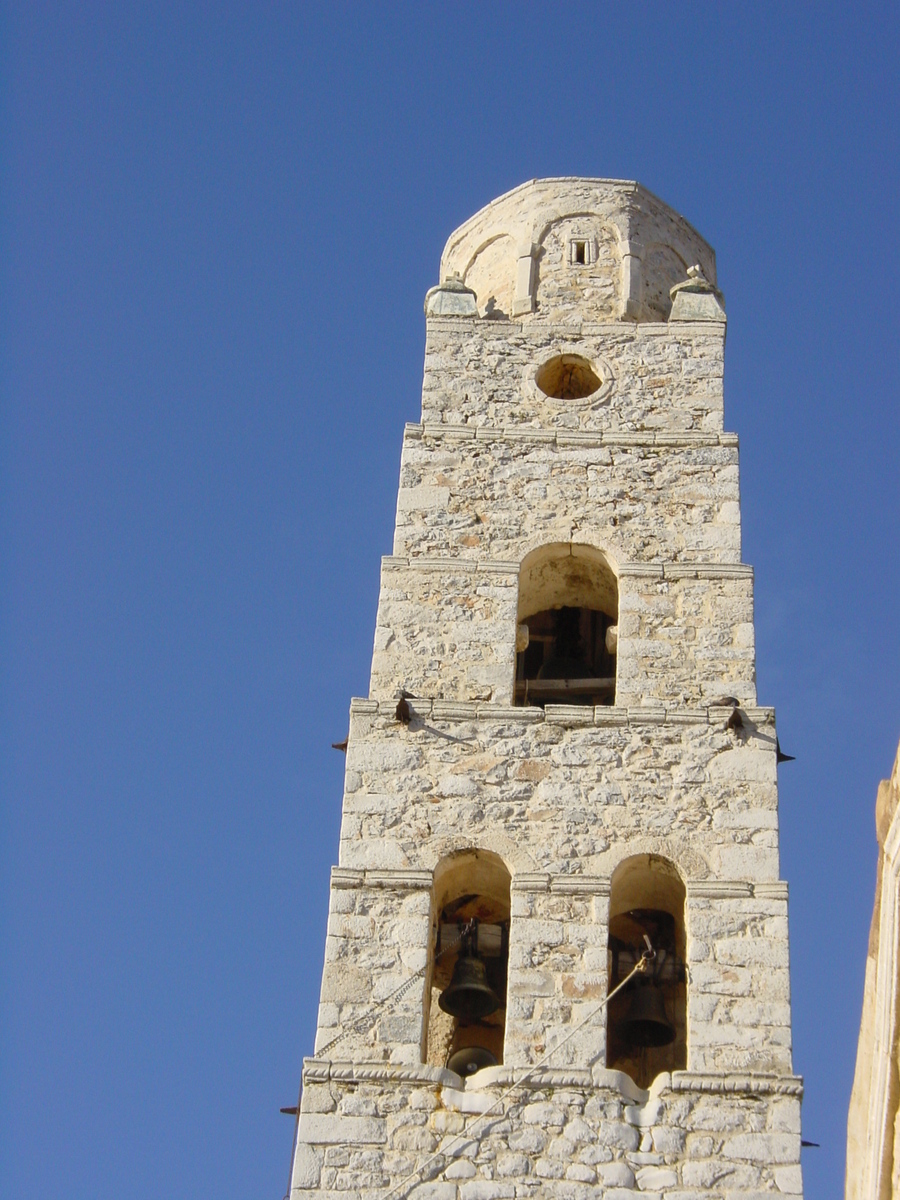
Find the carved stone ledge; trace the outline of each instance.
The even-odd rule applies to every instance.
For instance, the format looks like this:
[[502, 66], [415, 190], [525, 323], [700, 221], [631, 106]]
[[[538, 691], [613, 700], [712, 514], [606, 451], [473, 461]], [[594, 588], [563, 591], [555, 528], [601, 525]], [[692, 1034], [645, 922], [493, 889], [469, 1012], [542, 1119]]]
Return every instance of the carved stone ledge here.
[[562, 450], [572, 449], [650, 447], [670, 448], [721, 447], [734, 448], [738, 445], [737, 435], [732, 433], [714, 433], [690, 430], [670, 432], [648, 430], [636, 432], [590, 432], [570, 431], [562, 432], [537, 428], [533, 426], [506, 426], [444, 424], [431, 422], [405, 424], [405, 435], [412, 440], [429, 439], [436, 442], [444, 439], [489, 442], [514, 441], [527, 444], [551, 444]]
[[430, 890], [433, 883], [433, 877], [432, 872], [425, 870], [407, 869], [400, 868], [396, 869], [371, 870], [366, 868], [365, 875], [365, 885], [374, 888], [386, 888], [408, 890]]
[[759, 882], [754, 884], [753, 889], [755, 897], [762, 899], [781, 901], [787, 902], [789, 897], [789, 884], [785, 881], [772, 881], [770, 882]]
[[389, 869], [361, 869], [332, 867], [331, 886], [338, 889], [381, 888], [404, 890], [427, 890], [431, 888], [434, 878], [430, 871], [405, 868]]
[[709, 1074], [677, 1071], [672, 1073], [670, 1085], [671, 1090], [679, 1092], [697, 1092], [726, 1095], [739, 1094], [755, 1094], [803, 1096], [803, 1079], [798, 1076], [781, 1076], [766, 1074]]
[[709, 579], [753, 579], [753, 568], [750, 564], [735, 563], [731, 564], [720, 563], [697, 562], [681, 564], [664, 564], [663, 570], [665, 579], [674, 580], [686, 578]]
[[520, 873], [513, 876], [511, 883], [511, 891], [532, 894], [539, 894], [548, 892], [550, 887], [550, 875], [546, 873]]
[[396, 1064], [376, 1062], [356, 1062], [307, 1058], [303, 1065], [304, 1082], [325, 1082], [329, 1081], [354, 1082], [366, 1081], [429, 1084], [458, 1086], [459, 1076], [447, 1069], [424, 1064]]
[[608, 896], [610, 892], [610, 880], [606, 877], [592, 876], [550, 875], [549, 880], [549, 886], [551, 893], [558, 894]]
[[331, 887], [339, 889], [350, 889], [362, 887], [365, 881], [365, 872], [360, 869], [346, 868], [335, 866], [331, 872]]
[[664, 707], [647, 705], [648, 706], [628, 707], [628, 725], [644, 725], [648, 724], [657, 725], [664, 724], [666, 720], [666, 711]]
[[571, 705], [547, 703], [544, 708], [545, 720], [548, 724], [558, 724], [567, 726], [594, 725], [594, 706]]
[[713, 899], [736, 898], [749, 898], [753, 896], [753, 886], [750, 882], [735, 880], [718, 880], [703, 880], [694, 882], [688, 881], [687, 890], [688, 899], [703, 898]]
[[[607, 727], [662, 725], [724, 724], [733, 711], [730, 706], [664, 708], [659, 705], [621, 707], [548, 704], [545, 709], [529, 706], [496, 705], [483, 701], [459, 701], [416, 697], [410, 700], [412, 715], [446, 721], [467, 720], [515, 722], [525, 724], [549, 723], [569, 728], [590, 726]], [[352, 715], [378, 715], [393, 721], [397, 702], [396, 697], [379, 701], [357, 698], [351, 700], [350, 710]], [[741, 712], [751, 725], [763, 725], [774, 721], [774, 708], [740, 705]]]

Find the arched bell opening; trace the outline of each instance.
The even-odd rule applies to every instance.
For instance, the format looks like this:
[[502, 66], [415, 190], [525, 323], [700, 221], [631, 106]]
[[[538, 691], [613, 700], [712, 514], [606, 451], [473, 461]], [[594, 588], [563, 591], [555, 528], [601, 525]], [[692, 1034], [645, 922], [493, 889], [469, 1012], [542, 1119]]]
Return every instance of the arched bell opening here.
[[647, 1088], [659, 1073], [687, 1068], [687, 1030], [685, 888], [676, 867], [666, 859], [653, 855], [643, 855], [624, 861], [615, 872], [611, 883], [608, 959], [609, 991], [615, 989], [629, 974], [650, 944], [654, 955], [647, 971], [638, 975], [610, 1001], [607, 1012], [607, 1067], [625, 1071], [639, 1086]]
[[503, 1061], [509, 945], [510, 874], [500, 857], [488, 851], [474, 849], [461, 852], [442, 861], [435, 871], [433, 915], [431, 985], [427, 992], [429, 1007], [426, 1024], [425, 1062], [447, 1067], [464, 1076]]
[[611, 705], [615, 704], [618, 621], [618, 590], [616, 576], [605, 555], [594, 547], [570, 543], [544, 546], [528, 555], [520, 566], [516, 648], [515, 704], [544, 706], [547, 702], [583, 705]]

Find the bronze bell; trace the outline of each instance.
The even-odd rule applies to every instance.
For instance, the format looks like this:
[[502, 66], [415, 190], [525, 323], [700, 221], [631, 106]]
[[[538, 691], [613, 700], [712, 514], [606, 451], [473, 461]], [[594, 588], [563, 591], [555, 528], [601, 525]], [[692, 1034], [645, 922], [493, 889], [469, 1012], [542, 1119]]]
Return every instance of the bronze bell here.
[[438, 1002], [441, 1009], [451, 1015], [465, 1021], [475, 1021], [492, 1013], [500, 1007], [501, 1001], [487, 981], [484, 963], [476, 954], [466, 953], [459, 956], [455, 965], [450, 983], [440, 996]]
[[458, 1050], [449, 1056], [447, 1067], [459, 1075], [465, 1077], [476, 1073], [483, 1068], [497, 1065], [497, 1059], [493, 1053], [483, 1047], [473, 1045]]
[[675, 1040], [676, 1032], [674, 1027], [668, 1019], [666, 1012], [663, 994], [658, 984], [641, 980], [637, 984], [633, 991], [630, 1005], [627, 1014], [620, 1022], [619, 1031], [622, 1038], [631, 1045], [641, 1047], [659, 1047], [671, 1044]]

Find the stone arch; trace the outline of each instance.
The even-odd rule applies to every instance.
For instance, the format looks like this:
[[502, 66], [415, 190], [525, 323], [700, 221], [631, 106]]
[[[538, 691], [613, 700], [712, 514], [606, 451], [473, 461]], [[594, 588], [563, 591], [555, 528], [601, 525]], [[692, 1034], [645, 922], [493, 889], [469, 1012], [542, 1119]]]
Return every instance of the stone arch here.
[[680, 838], [670, 838], [658, 836], [630, 837], [627, 842], [613, 846], [604, 857], [604, 862], [609, 869], [610, 879], [614, 876], [622, 863], [631, 858], [653, 856], [668, 860], [677, 865], [677, 869], [687, 885], [710, 877], [711, 872], [707, 859], [687, 841]]
[[583, 704], [614, 704], [615, 698], [618, 604], [618, 578], [610, 559], [604, 552], [586, 543], [546, 543], [529, 552], [520, 564], [517, 615], [515, 703], [542, 705], [547, 702]]
[[483, 316], [503, 319], [511, 317], [515, 292], [517, 260], [515, 241], [508, 233], [499, 233], [482, 242], [470, 258], [463, 273], [463, 281], [475, 292], [479, 313]]
[[633, 977], [630, 983], [610, 1000], [607, 1015], [607, 1067], [627, 1072], [640, 1087], [647, 1087], [660, 1073], [687, 1068], [686, 884], [676, 862], [659, 854], [630, 854], [619, 862], [611, 878], [608, 945], [608, 984], [610, 993], [626, 979], [650, 942], [654, 956], [645, 972]]
[[556, 215], [545, 223], [535, 239], [537, 249], [534, 288], [536, 306], [542, 317], [565, 322], [576, 313], [589, 313], [591, 319], [597, 321], [618, 319], [623, 306], [622, 283], [623, 244], [621, 231], [609, 219], [591, 211], [574, 211]]
[[434, 868], [430, 949], [430, 986], [426, 988], [426, 1009], [424, 1058], [430, 1065], [449, 1068], [465, 1076], [483, 1067], [502, 1063], [505, 1027], [512, 875], [500, 855], [477, 846], [450, 852]]
[[672, 246], [661, 243], [650, 243], [643, 249], [642, 267], [641, 305], [650, 320], [663, 321], [667, 320], [671, 309], [670, 289], [676, 284], [685, 281], [688, 264]]
[[[503, 866], [513, 878], [518, 874], [532, 872], [538, 869], [538, 864], [528, 850], [500, 830], [492, 828], [489, 835], [493, 855], [502, 862]], [[458, 836], [437, 837], [430, 838], [427, 847], [421, 848], [428, 851], [427, 856], [423, 854], [421, 864], [424, 869], [437, 873], [442, 864], [464, 855], [489, 852], [479, 850], [478, 840], [465, 840]]]

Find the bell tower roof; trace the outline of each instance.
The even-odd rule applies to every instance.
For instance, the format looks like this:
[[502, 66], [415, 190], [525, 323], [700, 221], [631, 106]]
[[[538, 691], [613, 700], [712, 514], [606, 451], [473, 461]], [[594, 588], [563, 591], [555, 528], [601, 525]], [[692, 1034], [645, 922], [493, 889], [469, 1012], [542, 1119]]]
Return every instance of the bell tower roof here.
[[687, 268], [696, 264], [710, 283], [715, 284], [715, 254], [711, 247], [683, 218], [636, 181], [560, 177], [528, 181], [491, 202], [459, 227], [448, 240], [441, 259], [441, 280], [456, 276], [476, 293], [478, 309], [482, 316], [534, 320], [555, 324], [619, 320], [666, 321], [671, 309], [670, 288], [685, 278]]

